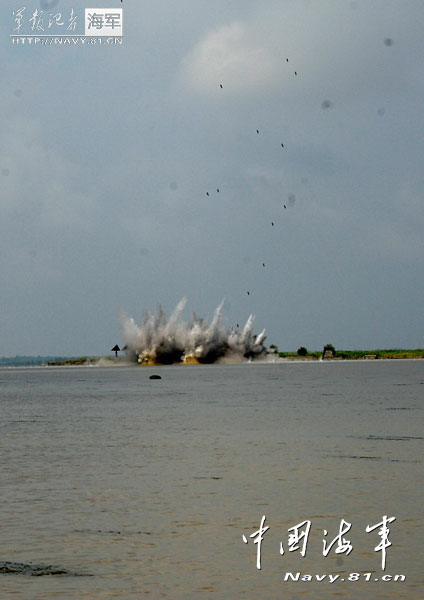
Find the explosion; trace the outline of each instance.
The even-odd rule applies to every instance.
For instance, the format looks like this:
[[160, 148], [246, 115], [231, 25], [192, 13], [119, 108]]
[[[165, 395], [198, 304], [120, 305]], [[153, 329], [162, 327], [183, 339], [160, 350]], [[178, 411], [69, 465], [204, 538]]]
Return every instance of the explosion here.
[[264, 343], [266, 337], [264, 329], [259, 335], [254, 335], [252, 330], [254, 317], [251, 315], [243, 328], [228, 328], [224, 325], [222, 313], [223, 301], [217, 308], [210, 323], [205, 319], [198, 317], [194, 312], [189, 322], [184, 321], [183, 314], [187, 300], [183, 298], [168, 319], [164, 311], [159, 306], [155, 314], [145, 310], [139, 325], [122, 311], [120, 315], [121, 335], [126, 345], [127, 352], [133, 355], [136, 360], [141, 364], [208, 363], [212, 363], [225, 357], [234, 357], [240, 359], [253, 359], [264, 356], [267, 352]]

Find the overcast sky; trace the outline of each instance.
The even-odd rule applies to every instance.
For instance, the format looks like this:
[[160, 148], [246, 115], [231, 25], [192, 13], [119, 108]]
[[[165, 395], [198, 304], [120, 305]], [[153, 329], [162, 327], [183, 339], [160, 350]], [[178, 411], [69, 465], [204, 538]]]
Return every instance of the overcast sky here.
[[283, 350], [320, 349], [329, 342], [339, 349], [405, 347], [423, 347], [424, 167], [424, 3], [420, 0], [221, 0], [89, 1], [60, 0], [44, 13], [61, 11], [67, 18], [72, 7], [82, 21], [83, 6], [124, 8], [123, 45], [81, 46], [13, 45], [10, 36], [15, 26], [11, 10], [26, 6], [29, 13], [47, 0], [1, 0], [0, 271], [0, 354], [105, 355], [120, 340], [118, 315], [121, 308], [138, 321], [144, 309], [155, 310], [160, 303], [169, 314], [184, 295], [187, 299], [187, 320], [191, 311], [208, 318], [223, 298], [227, 325], [243, 324], [253, 312], [257, 333], [265, 327], [269, 342]]

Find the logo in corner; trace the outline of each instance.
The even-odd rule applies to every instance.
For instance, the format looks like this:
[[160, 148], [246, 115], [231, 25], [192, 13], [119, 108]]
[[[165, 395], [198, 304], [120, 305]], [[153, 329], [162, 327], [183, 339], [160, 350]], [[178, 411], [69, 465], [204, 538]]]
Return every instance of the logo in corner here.
[[97, 37], [102, 36], [112, 36], [119, 37], [123, 35], [123, 8], [85, 8], [85, 36], [93, 36]]

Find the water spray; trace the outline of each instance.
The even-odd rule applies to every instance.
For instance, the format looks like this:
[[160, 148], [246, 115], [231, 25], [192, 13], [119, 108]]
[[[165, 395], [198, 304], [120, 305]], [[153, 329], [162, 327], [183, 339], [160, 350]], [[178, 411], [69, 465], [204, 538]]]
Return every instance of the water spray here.
[[243, 328], [229, 328], [225, 326], [222, 313], [223, 301], [216, 309], [210, 323], [205, 319], [198, 317], [194, 312], [188, 322], [184, 321], [183, 314], [187, 301], [184, 297], [178, 304], [168, 319], [160, 305], [155, 313], [148, 311], [144, 312], [139, 324], [132, 318], [121, 312], [120, 317], [121, 335], [126, 345], [127, 353], [133, 356], [142, 365], [184, 363], [188, 364], [205, 363], [213, 363], [220, 359], [231, 358], [238, 360], [253, 360], [267, 355], [264, 343], [266, 337], [264, 329], [258, 336], [253, 333], [253, 324], [254, 318], [252, 314]]

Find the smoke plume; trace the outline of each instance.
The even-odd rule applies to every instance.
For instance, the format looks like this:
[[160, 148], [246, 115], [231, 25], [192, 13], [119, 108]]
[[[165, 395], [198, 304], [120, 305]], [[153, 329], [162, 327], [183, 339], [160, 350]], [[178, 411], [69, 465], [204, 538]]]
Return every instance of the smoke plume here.
[[140, 364], [170, 364], [182, 362], [189, 362], [212, 363], [221, 358], [232, 356], [247, 359], [254, 359], [266, 354], [264, 343], [266, 337], [264, 329], [259, 335], [255, 335], [252, 330], [254, 317], [251, 315], [243, 328], [229, 328], [225, 326], [222, 313], [223, 301], [217, 308], [210, 323], [205, 319], [198, 317], [194, 312], [189, 322], [184, 321], [183, 314], [187, 300], [183, 298], [168, 319], [165, 313], [160, 306], [156, 312], [144, 311], [139, 325], [122, 311], [120, 317], [121, 335], [126, 345], [127, 351], [135, 357]]

